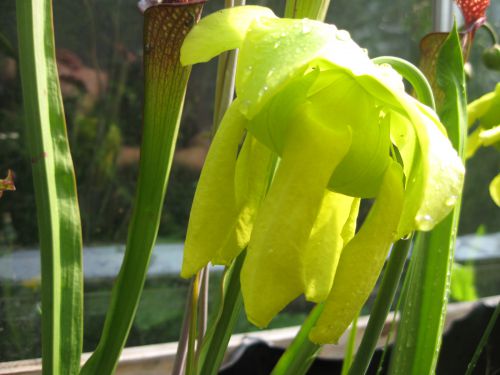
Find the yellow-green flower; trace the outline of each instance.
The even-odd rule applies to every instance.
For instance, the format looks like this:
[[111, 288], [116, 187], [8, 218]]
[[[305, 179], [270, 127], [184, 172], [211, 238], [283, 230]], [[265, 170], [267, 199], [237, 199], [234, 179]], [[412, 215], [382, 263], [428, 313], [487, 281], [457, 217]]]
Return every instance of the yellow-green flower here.
[[[466, 158], [471, 158], [480, 147], [494, 146], [500, 149], [500, 83], [498, 83], [494, 91], [486, 94], [469, 104], [467, 109], [468, 113], [468, 123], [469, 127], [477, 125], [476, 129], [470, 134], [467, 141]], [[500, 207], [500, 173], [491, 182], [489, 188], [492, 199]]]
[[496, 86], [495, 90], [486, 94], [469, 104], [467, 108], [468, 116], [468, 122], [469, 128], [478, 123], [477, 128], [470, 134], [467, 143], [466, 158], [469, 158], [473, 156], [479, 147], [484, 146], [500, 145], [500, 82]]
[[[241, 287], [248, 319], [263, 328], [288, 303], [301, 294], [311, 301], [325, 303], [324, 311], [311, 335], [312, 340], [320, 343], [337, 341], [371, 292], [392, 243], [416, 229], [429, 230], [451, 211], [462, 188], [464, 168], [435, 113], [405, 93], [401, 77], [389, 67], [375, 65], [345, 31], [317, 21], [277, 18], [267, 7], [247, 6], [220, 11], [203, 19], [188, 35], [181, 51], [182, 64], [192, 64], [207, 61], [223, 51], [239, 48], [236, 82], [236, 99], [228, 110], [213, 141], [196, 191], [186, 240], [182, 276], [190, 277], [209, 262], [228, 265], [245, 247], [247, 251], [241, 274]], [[364, 224], [355, 235], [355, 227], [360, 198], [375, 198], [375, 202]]]

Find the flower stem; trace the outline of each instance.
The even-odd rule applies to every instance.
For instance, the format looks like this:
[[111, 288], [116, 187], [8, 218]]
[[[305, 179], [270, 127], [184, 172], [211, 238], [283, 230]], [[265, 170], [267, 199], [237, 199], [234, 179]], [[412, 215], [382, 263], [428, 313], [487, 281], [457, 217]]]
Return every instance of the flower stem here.
[[322, 312], [324, 307], [324, 304], [318, 304], [311, 312], [306, 320], [301, 327], [297, 335], [284, 353], [271, 373], [271, 375], [301, 375], [305, 374], [311, 365], [320, 349], [321, 349], [321, 345], [311, 342], [308, 338], [309, 334]]
[[483, 350], [486, 345], [490, 335], [495, 325], [496, 321], [500, 314], [500, 301], [496, 307], [481, 338], [479, 343], [467, 368], [465, 375], [472, 375], [477, 362]]
[[351, 329], [349, 333], [348, 340], [346, 346], [342, 368], [341, 375], [347, 375], [352, 365], [355, 349], [356, 338], [357, 332], [357, 325], [359, 314], [353, 319], [353, 321], [351, 324]]
[[186, 360], [187, 349], [187, 345], [189, 333], [189, 326], [191, 318], [190, 316], [192, 308], [191, 304], [192, 300], [193, 286], [193, 280], [191, 280], [189, 287], [188, 293], [187, 300], [184, 312], [182, 325], [175, 359], [172, 371], [172, 375], [180, 375], [184, 373]]
[[481, 24], [481, 28], [484, 28], [488, 33], [492, 41], [492, 44], [494, 44], [498, 43], [498, 37], [496, 33], [496, 32], [491, 24], [487, 22], [485, 22], [482, 26]]
[[200, 375], [216, 375], [223, 358], [233, 330], [240, 312], [243, 305], [240, 287], [240, 272], [246, 252], [242, 252], [235, 260], [231, 266], [227, 269], [223, 278], [222, 304], [218, 314], [206, 336], [200, 351], [199, 362]]
[[188, 342], [187, 349], [186, 364], [186, 368], [185, 375], [192, 375], [196, 374], [196, 352], [195, 354], [196, 346], [197, 331], [198, 325], [198, 304], [200, 288], [201, 274], [204, 271], [199, 271], [196, 275], [193, 281], [191, 299], [190, 303], [189, 326]]
[[421, 71], [415, 66], [407, 61], [396, 57], [388, 56], [382, 56], [372, 59], [372, 61], [377, 64], [388, 64], [408, 81], [414, 89], [417, 97], [419, 101], [435, 110], [436, 106], [432, 89], [427, 79]]

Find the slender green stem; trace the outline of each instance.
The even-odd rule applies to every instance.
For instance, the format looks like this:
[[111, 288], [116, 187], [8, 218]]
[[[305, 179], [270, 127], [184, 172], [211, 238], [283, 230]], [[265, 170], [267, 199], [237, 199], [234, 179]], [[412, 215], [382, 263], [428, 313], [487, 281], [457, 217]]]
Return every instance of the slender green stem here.
[[471, 360], [467, 368], [465, 375], [472, 375], [475, 367], [480, 356], [483, 350], [486, 345], [497, 320], [500, 314], [500, 301], [496, 307], [480, 340], [479, 344], [478, 344]]
[[190, 283], [187, 298], [180, 335], [178, 343], [177, 351], [171, 375], [180, 375], [184, 373], [186, 360], [188, 336], [189, 336], [189, 325], [191, 321], [191, 317], [190, 316], [192, 308], [191, 305], [192, 301], [193, 285], [194, 279], [192, 279]]
[[41, 252], [42, 286], [42, 356], [43, 374], [58, 375], [71, 375], [79, 372], [82, 344], [83, 283], [82, 266], [82, 247], [80, 217], [73, 166], [67, 136], [64, 112], [58, 77], [52, 19], [52, 2], [48, 0], [31, 1], [17, 0], [16, 6], [19, 48], [19, 56], [26, 126], [32, 165]]
[[208, 311], [208, 299], [209, 273], [210, 271], [208, 265], [201, 270], [200, 275], [198, 309], [197, 341], [197, 357], [203, 342], [207, 327]]
[[311, 342], [308, 338], [310, 332], [316, 323], [323, 310], [324, 306], [323, 304], [318, 304], [311, 312], [306, 320], [302, 325], [298, 333], [294, 339], [280, 359], [271, 373], [271, 375], [301, 375], [305, 374], [311, 365], [320, 349], [321, 349], [321, 345]]
[[[233, 101], [234, 94], [236, 67], [238, 51], [236, 50], [232, 50], [221, 54], [218, 59], [218, 69], [217, 73], [215, 94], [214, 111], [212, 131], [212, 136], [214, 136], [223, 117], [227, 109]], [[246, 1], [244, 0], [225, 0], [225, 8], [244, 5]]]
[[237, 50], [232, 50], [234, 51], [225, 52], [220, 55], [218, 59], [218, 69], [216, 83], [215, 97], [214, 112], [212, 132], [212, 137], [213, 137], [223, 117], [226, 110], [232, 102], [234, 94], [235, 77], [237, 56]]
[[355, 351], [356, 338], [357, 332], [357, 325], [359, 313], [353, 320], [349, 334], [343, 361], [341, 375], [347, 375], [350, 369], [352, 364]]
[[498, 43], [498, 37], [496, 32], [491, 24], [487, 22], [486, 22], [480, 27], [483, 28], [487, 31], [489, 35], [492, 40], [492, 44], [494, 44]]
[[372, 59], [372, 61], [377, 64], [388, 64], [408, 81], [414, 89], [417, 97], [419, 101], [435, 110], [436, 106], [432, 89], [427, 79], [421, 71], [415, 66], [407, 61], [400, 58], [389, 56], [382, 56]]
[[367, 327], [364, 334], [356, 356], [349, 372], [350, 375], [365, 374], [375, 351], [377, 342], [383, 329], [385, 322], [396, 293], [410, 248], [411, 243], [411, 239], [406, 240], [401, 240], [396, 243], [393, 248], [383, 276], [381, 284], [371, 312]]
[[238, 317], [243, 305], [240, 287], [240, 272], [245, 256], [245, 251], [238, 256], [230, 267], [226, 271], [223, 280], [223, 289], [221, 298], [222, 302], [219, 312], [213, 322], [210, 329], [207, 333], [205, 340], [201, 349], [199, 365], [200, 370], [199, 375], [216, 375], [224, 357], [225, 352]]
[[186, 364], [186, 375], [192, 375], [196, 374], [196, 370], [197, 366], [196, 361], [196, 343], [198, 323], [198, 305], [200, 286], [201, 271], [196, 274], [193, 283], [192, 288], [190, 308], [189, 330], [187, 351]]
[[[377, 371], [376, 375], [381, 375], [383, 370], [384, 366], [385, 359], [388, 353], [388, 349], [393, 335], [396, 331], [398, 314], [401, 315], [402, 313], [402, 307], [405, 304], [408, 287], [409, 282], [410, 278], [405, 277], [402, 285], [400, 293], [390, 326], [389, 331], [387, 336], [382, 354]], [[411, 270], [408, 270], [407, 273], [411, 273]]]

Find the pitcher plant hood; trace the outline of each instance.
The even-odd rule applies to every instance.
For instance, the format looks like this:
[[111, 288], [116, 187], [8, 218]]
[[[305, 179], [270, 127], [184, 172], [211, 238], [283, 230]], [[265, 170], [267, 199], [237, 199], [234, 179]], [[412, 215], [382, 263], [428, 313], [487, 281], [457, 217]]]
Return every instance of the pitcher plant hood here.
[[[447, 138], [443, 127], [433, 111], [405, 93], [402, 78], [389, 66], [374, 64], [363, 49], [352, 40], [348, 32], [317, 21], [278, 18], [267, 7], [245, 6], [223, 10], [206, 17], [189, 33], [181, 50], [181, 62], [186, 65], [207, 61], [225, 50], [239, 48], [236, 82], [236, 99], [226, 113], [214, 138], [203, 169], [193, 203], [185, 246], [182, 277], [190, 277], [210, 262], [227, 265], [246, 247], [247, 253], [241, 273], [241, 286], [247, 316], [256, 326], [263, 327], [292, 300], [303, 293], [309, 301], [326, 303], [324, 311], [311, 335], [315, 343], [336, 342], [358, 312], [373, 288], [392, 243], [415, 230], [430, 230], [451, 211], [462, 188], [464, 167]], [[359, 204], [361, 198], [375, 198], [375, 203], [360, 230], [354, 234]]]

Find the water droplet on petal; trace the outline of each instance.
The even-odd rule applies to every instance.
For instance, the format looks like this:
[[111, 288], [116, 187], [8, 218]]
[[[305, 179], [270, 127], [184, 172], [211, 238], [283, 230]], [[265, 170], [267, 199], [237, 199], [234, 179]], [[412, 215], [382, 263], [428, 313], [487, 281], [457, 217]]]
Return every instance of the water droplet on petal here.
[[248, 114], [249, 108], [251, 105], [251, 101], [247, 99], [244, 99], [240, 104], [240, 109], [241, 113], [245, 115]]
[[427, 214], [424, 215], [418, 214], [415, 219], [418, 227], [421, 230], [427, 231], [432, 229], [434, 225], [434, 221], [432, 217], [431, 216]]
[[349, 32], [345, 30], [338, 30], [336, 34], [336, 39], [340, 41], [347, 41], [351, 39]]
[[260, 91], [259, 91], [258, 95], [258, 99], [261, 99], [265, 94], [268, 90], [269, 88], [266, 84], [265, 87], [264, 85]]
[[302, 33], [306, 34], [310, 32], [311, 32], [311, 26], [308, 24], [307, 19], [303, 19], [302, 22]]
[[445, 205], [449, 207], [451, 207], [455, 205], [458, 199], [456, 195], [452, 195], [445, 201]]
[[243, 72], [243, 80], [247, 80], [249, 79], [251, 75], [253, 70], [253, 66], [250, 65], [246, 67], [245, 68]]

